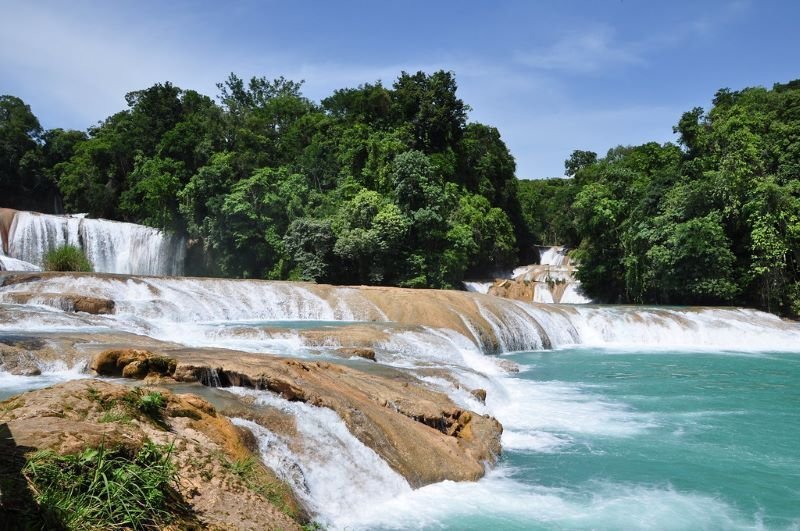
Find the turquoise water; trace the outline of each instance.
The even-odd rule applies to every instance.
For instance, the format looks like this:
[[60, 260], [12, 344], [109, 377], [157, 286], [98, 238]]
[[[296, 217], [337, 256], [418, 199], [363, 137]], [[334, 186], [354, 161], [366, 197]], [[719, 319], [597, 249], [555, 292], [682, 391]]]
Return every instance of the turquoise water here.
[[[797, 528], [800, 523], [800, 354], [756, 354], [665, 352], [615, 352], [583, 349], [519, 354], [508, 356], [527, 368], [519, 378], [539, 383], [576, 385], [578, 390], [615, 411], [619, 432], [582, 433], [568, 428], [550, 430], [554, 435], [565, 438], [568, 442], [547, 452], [509, 451], [503, 461], [517, 481], [560, 491], [560, 497], [590, 503], [597, 495], [615, 497], [624, 507], [627, 496], [631, 511], [640, 510], [635, 498], [640, 494], [674, 496], [683, 503], [688, 499], [701, 506], [708, 503], [706, 517], [722, 509], [732, 528], [749, 524], [771, 528]], [[681, 522], [641, 521], [642, 525], [657, 529]], [[721, 519], [707, 524], [726, 524]], [[613, 520], [598, 523], [613, 525]], [[625, 423], [632, 429], [625, 433]]]
[[517, 376], [499, 379], [497, 387], [489, 390], [489, 405], [504, 424], [503, 454], [496, 468], [475, 484], [444, 482], [419, 489], [359, 515], [352, 524], [353, 529], [493, 529], [497, 530], [560, 529], [650, 529], [655, 530], [800, 529], [800, 354], [617, 351], [590, 348], [505, 355], [522, 366]]

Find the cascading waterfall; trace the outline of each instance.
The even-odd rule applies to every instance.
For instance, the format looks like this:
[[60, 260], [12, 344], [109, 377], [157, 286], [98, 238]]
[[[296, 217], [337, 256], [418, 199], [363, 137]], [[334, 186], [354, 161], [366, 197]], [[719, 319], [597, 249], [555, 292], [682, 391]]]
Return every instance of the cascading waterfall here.
[[[662, 348], [711, 348], [737, 350], [762, 349], [794, 351], [800, 343], [800, 325], [760, 311], [734, 308], [681, 308], [659, 307], [540, 305], [462, 292], [449, 292], [464, 299], [458, 304], [442, 303], [432, 315], [409, 312], [396, 322], [410, 326], [437, 326], [434, 320], [451, 314], [454, 322], [468, 323], [464, 335], [480, 349], [502, 352], [576, 346], [633, 347], [645, 345]], [[309, 284], [244, 280], [185, 278], [135, 278], [125, 279], [90, 276], [57, 276], [0, 288], [0, 302], [16, 302], [18, 294], [43, 295], [40, 304], [48, 304], [46, 297], [52, 294], [74, 292], [115, 301], [115, 315], [101, 317], [106, 325], [110, 320], [123, 329], [146, 324], [155, 330], [174, 334], [168, 338], [191, 342], [190, 333], [199, 322], [211, 326], [226, 322], [258, 323], [272, 321], [316, 321], [389, 322], [387, 315], [395, 301], [390, 294], [375, 298], [370, 290]], [[437, 292], [420, 291], [417, 296], [422, 304], [430, 297], [436, 300]], [[494, 342], [481, 341], [479, 337], [494, 337]], [[52, 306], [60, 308], [61, 304], [57, 299]]]
[[268, 392], [234, 388], [228, 388], [233, 393], [254, 398], [257, 405], [274, 407], [292, 416], [298, 433], [302, 438], [301, 445], [249, 421], [235, 418], [235, 424], [249, 428], [258, 437], [261, 457], [281, 478], [288, 482], [305, 503], [328, 525], [345, 529], [358, 507], [384, 502], [411, 491], [409, 484], [374, 452], [353, 436], [339, 416], [331, 410], [297, 402], [290, 402]]
[[[41, 331], [128, 331], [185, 345], [234, 348], [252, 352], [314, 357], [348, 344], [348, 333], [335, 334], [309, 355], [302, 322], [311, 327], [351, 326], [375, 331], [372, 347], [380, 364], [407, 370], [466, 409], [496, 417], [503, 425], [502, 444], [506, 457], [478, 483], [442, 482], [415, 490], [350, 433], [334, 411], [282, 399], [265, 391], [232, 389], [295, 419], [299, 440], [242, 419], [234, 421], [256, 434], [262, 459], [304, 499], [320, 522], [333, 529], [508, 527], [515, 528], [646, 528], [666, 522], [676, 529], [707, 528], [745, 529], [763, 527], [716, 494], [719, 484], [705, 490], [668, 484], [672, 467], [653, 481], [636, 469], [629, 478], [605, 478], [606, 471], [626, 466], [627, 454], [646, 460], [655, 444], [674, 459], [695, 459], [683, 468], [700, 467], [731, 445], [730, 439], [706, 449], [717, 418], [729, 418], [736, 431], [736, 444], [747, 434], [748, 423], [735, 424], [744, 407], [715, 397], [696, 412], [682, 402], [675, 412], [661, 412], [661, 395], [646, 396], [648, 379], [639, 379], [633, 368], [644, 366], [671, 380], [659, 393], [667, 393], [678, 381], [704, 374], [713, 357], [754, 361], [746, 370], [720, 370], [718, 379], [692, 381], [676, 395], [723, 388], [738, 376], [744, 380], [742, 389], [774, 393], [757, 412], [760, 416], [781, 405], [774, 396], [788, 393], [790, 404], [779, 411], [786, 428], [793, 426], [793, 385], [788, 381], [750, 383], [751, 373], [760, 367], [774, 377], [797, 365], [800, 325], [759, 311], [730, 308], [688, 308], [536, 304], [464, 292], [386, 290], [265, 281], [180, 278], [77, 276], [61, 275], [0, 286], [0, 331], [2, 335]], [[115, 300], [115, 314], [99, 316], [65, 312], [52, 294], [73, 293]], [[557, 372], [574, 356], [581, 356], [577, 367], [601, 376], [585, 386]], [[800, 470], [800, 464], [769, 457], [748, 466], [758, 469], [777, 463], [785, 470]], [[617, 396], [608, 393], [619, 381], [633, 387]], [[483, 402], [469, 392], [478, 388], [487, 391]], [[515, 362], [521, 371], [516, 376], [506, 372]], [[578, 479], [564, 480], [561, 472], [566, 469]], [[22, 295], [29, 296], [27, 305], [17, 306]], [[603, 481], [585, 480], [582, 475], [602, 477]], [[550, 456], [555, 472], [547, 476]], [[722, 468], [736, 467], [722, 458]], [[752, 459], [742, 452], [735, 459]]]
[[[62, 245], [72, 245], [81, 247], [97, 272], [145, 275], [182, 275], [185, 256], [185, 242], [179, 237], [146, 226], [98, 219], [88, 219], [81, 216], [60, 216], [20, 211], [15, 213], [8, 235], [8, 256], [33, 265], [22, 270], [29, 270], [33, 267], [41, 267], [46, 253]], [[16, 262], [5, 268], [23, 267]]]
[[539, 247], [540, 258], [539, 263], [541, 265], [554, 266], [559, 267], [565, 265], [568, 259], [566, 248], [561, 246], [553, 246], [551, 247]]

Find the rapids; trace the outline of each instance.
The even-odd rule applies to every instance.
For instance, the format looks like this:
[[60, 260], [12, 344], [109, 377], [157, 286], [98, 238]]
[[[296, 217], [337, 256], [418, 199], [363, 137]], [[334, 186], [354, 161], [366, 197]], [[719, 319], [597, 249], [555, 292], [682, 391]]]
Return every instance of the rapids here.
[[[478, 482], [442, 482], [415, 489], [348, 431], [334, 411], [281, 399], [267, 391], [228, 389], [293, 417], [302, 445], [241, 418], [235, 422], [255, 432], [263, 460], [291, 485], [322, 524], [332, 529], [480, 529], [798, 529], [800, 517], [796, 502], [800, 480], [800, 400], [795, 383], [800, 376], [800, 324], [749, 309], [534, 304], [467, 292], [331, 286], [297, 283], [189, 278], [130, 277], [113, 275], [8, 273], [0, 275], [0, 336], [43, 333], [91, 333], [100, 339], [105, 332], [120, 331], [194, 347], [220, 347], [253, 353], [334, 359], [337, 347], [373, 347], [378, 364], [360, 359], [347, 362], [370, 371], [385, 365], [407, 371], [432, 388], [443, 391], [459, 406], [496, 417], [503, 425], [503, 454], [497, 466]], [[65, 312], [57, 295], [72, 293], [115, 301], [115, 312], [107, 316]], [[43, 375], [30, 386], [76, 377], [80, 368], [42, 367]], [[0, 385], [19, 390], [20, 377], [4, 375]], [[485, 403], [468, 391], [479, 388], [486, 391]]]

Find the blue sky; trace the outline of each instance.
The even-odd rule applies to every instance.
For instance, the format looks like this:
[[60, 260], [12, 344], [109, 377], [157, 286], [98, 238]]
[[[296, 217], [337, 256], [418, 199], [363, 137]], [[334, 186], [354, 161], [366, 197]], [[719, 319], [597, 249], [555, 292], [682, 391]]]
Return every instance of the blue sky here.
[[14, 94], [28, 102], [45, 127], [85, 128], [125, 107], [124, 94], [164, 80], [214, 96], [216, 83], [233, 71], [243, 77], [258, 75], [305, 80], [304, 94], [317, 102], [335, 89], [381, 80], [389, 86], [400, 71], [449, 69], [456, 73], [460, 96], [473, 108], [470, 119], [497, 126], [517, 161], [519, 178], [560, 176], [564, 161], [574, 149], [590, 149], [603, 154], [613, 145], [673, 140], [672, 128], [683, 112], [695, 106], [707, 107], [716, 89], [771, 84], [800, 77], [800, 2], [775, 0], [691, 1], [596, 0], [486, 1], [291, 1], [172, 2], [150, 1], [3, 1], [0, 7], [0, 93]]

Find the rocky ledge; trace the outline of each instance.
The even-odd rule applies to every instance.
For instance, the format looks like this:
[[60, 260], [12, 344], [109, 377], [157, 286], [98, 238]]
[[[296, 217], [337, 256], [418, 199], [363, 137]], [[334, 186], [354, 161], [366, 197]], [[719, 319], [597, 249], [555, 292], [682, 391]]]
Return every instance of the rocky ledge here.
[[[62, 455], [78, 454], [91, 447], [134, 453], [148, 442], [169, 447], [169, 455], [177, 471], [173, 495], [174, 529], [300, 529], [304, 519], [303, 512], [289, 488], [261, 463], [257, 456], [255, 438], [248, 431], [235, 426], [206, 401], [192, 394], [177, 395], [163, 388], [135, 387], [95, 380], [74, 381], [19, 395], [0, 403], [0, 522], [13, 528], [25, 528], [31, 516], [41, 512], [33, 496], [35, 489], [23, 471], [25, 462], [38, 450], [50, 450]], [[144, 409], [136, 405], [144, 396], [159, 396], [156, 408]]]
[[154, 353], [144, 350], [118, 349], [101, 352], [94, 357], [90, 367], [100, 375], [142, 378], [160, 382], [212, 382], [221, 386], [237, 386], [272, 391], [291, 401], [300, 401], [336, 411], [354, 436], [377, 453], [415, 487], [445, 480], [475, 480], [483, 476], [486, 465], [494, 462], [499, 454], [502, 427], [496, 419], [457, 407], [445, 394], [430, 390], [408, 374], [389, 368], [368, 372], [329, 362], [293, 359], [242, 353], [232, 356], [230, 352], [207, 349], [173, 349], [163, 353]]

